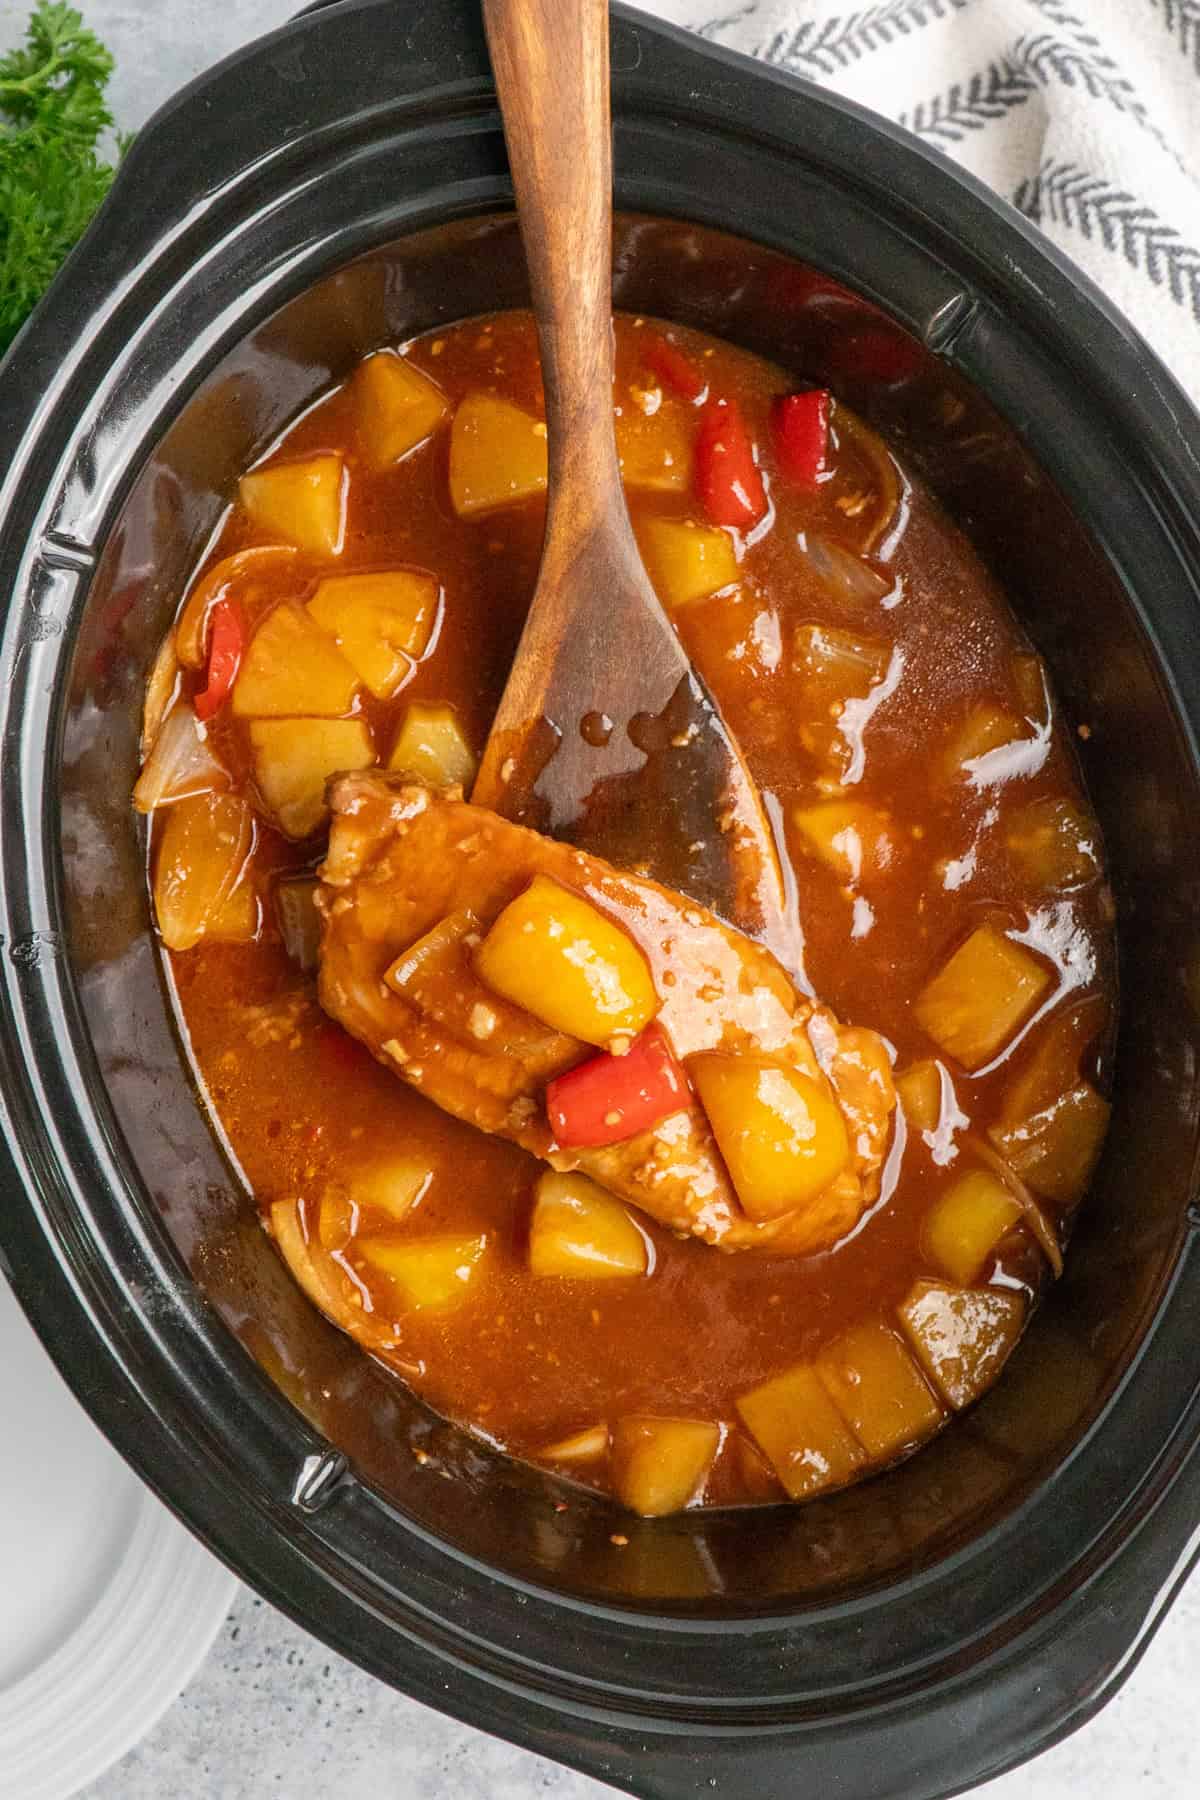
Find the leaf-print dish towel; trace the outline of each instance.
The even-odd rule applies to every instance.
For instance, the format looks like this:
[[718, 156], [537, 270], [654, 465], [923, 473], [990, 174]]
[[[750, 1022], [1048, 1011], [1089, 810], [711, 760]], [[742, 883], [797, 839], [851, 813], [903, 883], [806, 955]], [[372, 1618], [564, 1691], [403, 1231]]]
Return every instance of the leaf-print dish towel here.
[[1129, 317], [1200, 405], [1200, 0], [884, 0], [857, 6], [850, 0], [732, 0], [719, 12], [720, 0], [638, 0], [665, 19], [842, 93], [903, 125], [978, 176], [1040, 226]]

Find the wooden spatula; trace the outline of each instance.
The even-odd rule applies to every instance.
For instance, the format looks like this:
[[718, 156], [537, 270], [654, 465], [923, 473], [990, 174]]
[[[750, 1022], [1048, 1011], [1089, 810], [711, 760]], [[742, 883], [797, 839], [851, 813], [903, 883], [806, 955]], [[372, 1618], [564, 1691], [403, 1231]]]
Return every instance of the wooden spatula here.
[[473, 800], [683, 890], [769, 945], [794, 972], [800, 971], [801, 941], [767, 816], [739, 753], [652, 590], [632, 532], [621, 483], [613, 421], [613, 339], [611, 319], [612, 170], [607, 0], [482, 0], [529, 272], [545, 387], [549, 464], [547, 529], [537, 589], [482, 760]]

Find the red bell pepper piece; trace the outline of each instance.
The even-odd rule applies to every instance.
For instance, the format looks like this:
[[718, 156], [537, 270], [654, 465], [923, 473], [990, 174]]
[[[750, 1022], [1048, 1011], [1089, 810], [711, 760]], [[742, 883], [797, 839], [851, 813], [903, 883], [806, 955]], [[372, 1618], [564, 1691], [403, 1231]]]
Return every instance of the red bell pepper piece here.
[[827, 390], [814, 389], [804, 392], [780, 397], [772, 408], [772, 426], [777, 457], [782, 471], [795, 485], [814, 490], [827, 469], [829, 444], [830, 396]]
[[695, 452], [695, 476], [697, 495], [710, 521], [715, 525], [747, 528], [757, 522], [766, 513], [767, 503], [762, 478], [754, 460], [751, 440], [739, 409], [732, 401], [711, 401], [703, 408]]
[[666, 387], [678, 396], [688, 401], [695, 401], [703, 394], [707, 386], [706, 380], [689, 357], [669, 340], [655, 332], [646, 332], [641, 341], [642, 356], [646, 365]]
[[651, 1024], [637, 1037], [625, 1055], [599, 1054], [549, 1083], [546, 1101], [551, 1130], [562, 1148], [601, 1147], [627, 1139], [671, 1113], [687, 1109], [691, 1100], [687, 1079], [660, 1027]]
[[245, 626], [240, 607], [231, 598], [223, 597], [214, 604], [209, 619], [209, 649], [206, 687], [195, 695], [194, 708], [197, 718], [205, 723], [218, 712], [227, 699], [237, 674], [245, 647]]

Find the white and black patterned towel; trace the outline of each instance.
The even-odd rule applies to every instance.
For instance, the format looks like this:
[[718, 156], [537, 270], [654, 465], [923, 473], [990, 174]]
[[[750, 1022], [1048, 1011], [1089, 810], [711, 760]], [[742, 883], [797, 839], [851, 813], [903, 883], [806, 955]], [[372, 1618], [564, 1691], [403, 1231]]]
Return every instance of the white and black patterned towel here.
[[1200, 405], [1200, 0], [883, 0], [859, 7], [845, 0], [731, 0], [720, 14], [720, 0], [638, 0], [663, 18], [824, 85], [894, 119], [974, 173], [1041, 227], [1128, 316]]

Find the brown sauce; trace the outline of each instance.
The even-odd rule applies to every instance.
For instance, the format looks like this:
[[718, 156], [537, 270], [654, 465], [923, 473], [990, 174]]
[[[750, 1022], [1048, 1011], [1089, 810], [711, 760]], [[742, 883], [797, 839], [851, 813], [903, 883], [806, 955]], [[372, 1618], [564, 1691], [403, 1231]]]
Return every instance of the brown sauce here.
[[[637, 1218], [652, 1250], [647, 1276], [599, 1281], [533, 1278], [526, 1263], [531, 1192], [543, 1168], [522, 1150], [449, 1117], [405, 1086], [319, 1011], [314, 982], [286, 953], [273, 897], [279, 876], [319, 862], [322, 834], [294, 843], [273, 827], [254, 790], [248, 724], [225, 707], [210, 724], [210, 745], [255, 806], [252, 940], [198, 943], [167, 953], [182, 1026], [215, 1119], [259, 1207], [290, 1201], [310, 1234], [323, 1193], [388, 1158], [417, 1161], [432, 1175], [405, 1230], [487, 1236], [486, 1270], [460, 1306], [405, 1311], [388, 1361], [436, 1408], [523, 1457], [596, 1424], [642, 1415], [713, 1421], [720, 1446], [695, 1500], [713, 1504], [783, 1497], [737, 1410], [738, 1397], [796, 1365], [818, 1359], [850, 1328], [883, 1320], [904, 1345], [896, 1314], [918, 1279], [948, 1279], [929, 1249], [930, 1212], [969, 1169], [987, 1171], [1015, 1088], [1066, 1016], [1087, 1008], [1065, 1054], [1063, 1082], [1102, 1089], [1114, 1004], [1111, 915], [1099, 837], [1047, 679], [1000, 592], [960, 533], [864, 426], [834, 405], [831, 474], [812, 491], [789, 484], [773, 459], [771, 405], [789, 383], [770, 363], [694, 332], [669, 329], [710, 390], [738, 401], [767, 479], [770, 510], [751, 530], [735, 532], [736, 582], [671, 609], [686, 648], [719, 703], [784, 834], [804, 932], [806, 984], [845, 1022], [873, 1027], [894, 1048], [896, 1074], [936, 1058], [944, 1070], [942, 1120], [927, 1136], [900, 1106], [880, 1197], [848, 1238], [825, 1253], [795, 1258], [723, 1254]], [[403, 354], [445, 397], [446, 420], [394, 466], [378, 469], [363, 452], [360, 391], [352, 381], [328, 394], [291, 427], [265, 466], [339, 452], [345, 464], [345, 538], [333, 557], [301, 553], [263, 571], [241, 595], [248, 629], [282, 601], [307, 599], [322, 573], [406, 567], [429, 571], [440, 588], [436, 629], [395, 696], [355, 701], [382, 759], [413, 702], [450, 707], [475, 756], [481, 751], [535, 581], [545, 507], [539, 496], [460, 518], [448, 482], [450, 419], [467, 394], [493, 393], [540, 418], [540, 380], [531, 318], [507, 313], [418, 338]], [[950, 955], [983, 925], [1024, 949], [1047, 980], [998, 1048], [969, 1068], [932, 1038], [914, 1007]], [[703, 405], [669, 394], [643, 360], [649, 322], [618, 318], [615, 405], [651, 421], [666, 408], [690, 443]], [[1046, 1256], [1019, 1220], [963, 1286], [1034, 1297], [1048, 1274]], [[879, 842], [849, 842], [836, 869], [814, 849], [795, 813], [837, 800], [860, 802], [884, 822]], [[634, 524], [700, 517], [692, 481], [680, 489], [630, 489]], [[234, 503], [196, 579], [238, 550], [279, 540]], [[351, 1243], [337, 1253], [368, 1317], [397, 1309]], [[1038, 1201], [1058, 1240], [1065, 1243], [1087, 1169]], [[604, 1455], [568, 1472], [604, 1487], [612, 1478]], [[925, 1427], [884, 1455], [866, 1451], [857, 1472], [912, 1446]], [[155, 817], [151, 856], [159, 855], [168, 806]], [[176, 690], [185, 696], [204, 681], [184, 669]], [[840, 675], [829, 676], [828, 645], [841, 646]], [[612, 723], [598, 717], [586, 727], [602, 743]], [[613, 645], [612, 680], [621, 683], [620, 645]], [[932, 1384], [939, 1419], [952, 1406]]]

